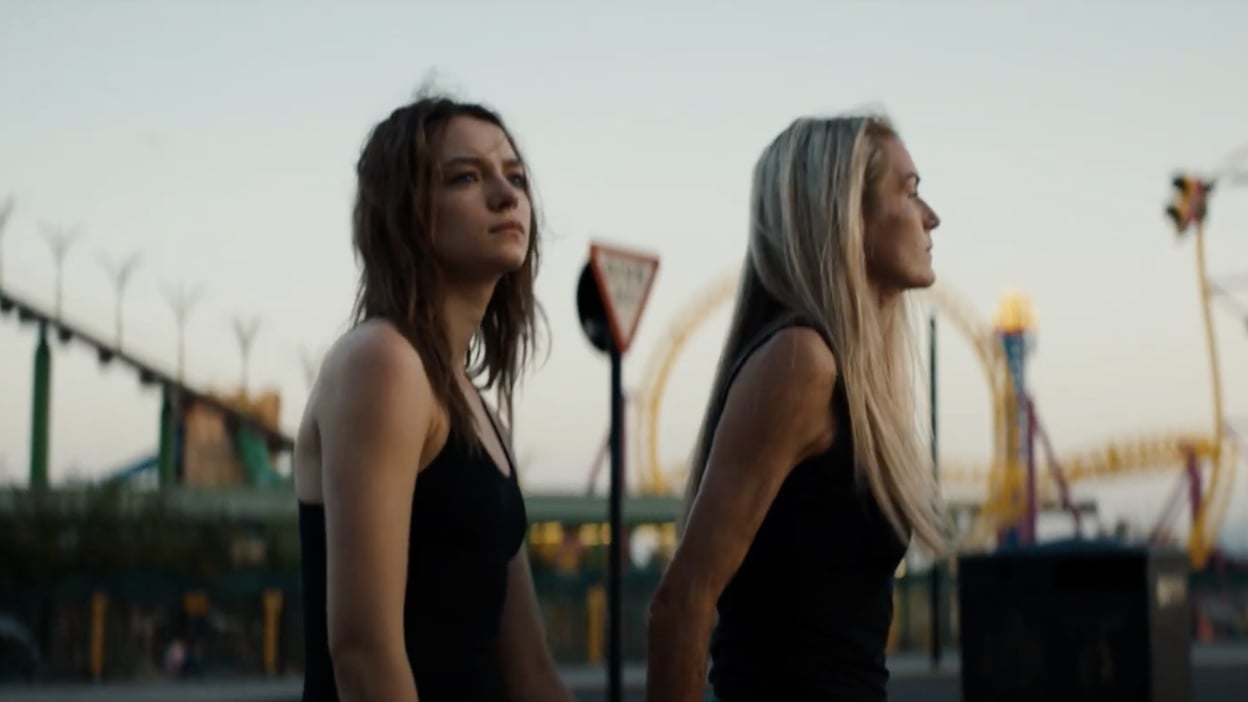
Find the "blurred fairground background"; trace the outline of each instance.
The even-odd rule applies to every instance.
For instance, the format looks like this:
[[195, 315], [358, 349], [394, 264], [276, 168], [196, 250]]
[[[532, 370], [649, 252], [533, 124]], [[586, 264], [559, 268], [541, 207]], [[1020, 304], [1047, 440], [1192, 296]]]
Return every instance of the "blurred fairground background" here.
[[1117, 581], [1182, 607], [1178, 638], [1223, 672], [1200, 690], [1248, 685], [1248, 363], [1248, 120], [1246, 10], [1227, 4], [988, 5], [749, 3], [714, 9], [704, 5], [488, 3], [342, 7], [8, 1], [0, 12], [0, 369], [0, 684], [10, 691], [80, 683], [119, 685], [162, 680], [297, 680], [303, 665], [297, 524], [289, 473], [292, 437], [323, 351], [345, 329], [356, 271], [348, 238], [352, 163], [369, 128], [428, 78], [501, 109], [529, 158], [547, 225], [539, 290], [551, 331], [548, 351], [521, 388], [514, 436], [530, 523], [528, 546], [551, 649], [567, 675], [597, 675], [607, 654], [608, 369], [579, 330], [573, 294], [589, 240], [605, 240], [649, 250], [663, 260], [624, 370], [623, 660], [633, 676], [644, 675], [646, 606], [674, 546], [687, 459], [726, 324], [745, 238], [750, 167], [760, 148], [794, 116], [877, 105], [896, 117], [943, 223], [934, 236], [938, 285], [917, 295], [919, 403], [934, 430], [933, 465], [957, 525], [957, 553], [934, 564], [913, 554], [898, 568], [889, 656], [900, 672], [964, 665], [964, 605], [983, 600], [961, 580], [968, 557], [1063, 548], [1179, 555], [1181, 584], [1153, 570]]

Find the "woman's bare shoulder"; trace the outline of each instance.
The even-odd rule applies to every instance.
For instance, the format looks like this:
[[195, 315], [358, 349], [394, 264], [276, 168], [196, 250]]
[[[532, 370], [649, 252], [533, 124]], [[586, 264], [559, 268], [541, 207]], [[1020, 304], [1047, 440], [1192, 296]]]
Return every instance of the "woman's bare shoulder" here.
[[810, 399], [817, 403], [830, 399], [837, 378], [838, 368], [834, 354], [819, 332], [811, 328], [803, 326], [790, 326], [777, 332], [761, 345], [742, 371], [751, 374], [759, 384], [784, 389], [789, 399], [795, 399], [793, 395]]
[[414, 378], [425, 374], [420, 353], [392, 323], [382, 320], [368, 320], [357, 325], [340, 336], [327, 353], [323, 366], [322, 374], [328, 384], [335, 384], [344, 380], [351, 381], [365, 380], [378, 376]]

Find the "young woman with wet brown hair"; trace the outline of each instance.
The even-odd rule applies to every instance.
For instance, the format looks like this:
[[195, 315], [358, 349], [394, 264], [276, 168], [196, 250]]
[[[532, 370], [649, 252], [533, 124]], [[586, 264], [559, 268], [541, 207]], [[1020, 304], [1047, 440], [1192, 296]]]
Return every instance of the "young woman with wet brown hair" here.
[[[296, 439], [295, 474], [303, 557], [306, 662], [304, 702], [343, 701], [429, 702], [460, 701], [564, 702], [572, 699], [558, 677], [544, 638], [524, 544], [527, 520], [507, 431], [515, 387], [532, 349], [539, 310], [534, 293], [540, 238], [526, 165], [500, 116], [484, 107], [433, 95], [399, 108], [373, 129], [357, 165], [358, 190], [354, 211], [354, 245], [362, 266], [352, 328], [330, 349], [313, 389]], [[478, 385], [496, 390], [505, 423], [487, 407]]]

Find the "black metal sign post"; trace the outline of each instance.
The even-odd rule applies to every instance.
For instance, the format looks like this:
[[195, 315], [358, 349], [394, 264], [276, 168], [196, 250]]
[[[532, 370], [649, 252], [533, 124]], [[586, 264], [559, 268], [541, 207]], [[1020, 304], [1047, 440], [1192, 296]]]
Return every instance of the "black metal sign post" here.
[[624, 420], [624, 400], [622, 384], [622, 362], [649, 292], [658, 263], [655, 257], [596, 244], [591, 246], [591, 255], [580, 276], [577, 288], [578, 314], [582, 328], [592, 345], [610, 357], [610, 489], [608, 515], [610, 534], [607, 583], [608, 607], [608, 631], [607, 652], [608, 662], [607, 701], [622, 702], [622, 575], [624, 560], [623, 496], [625, 491]]
[[608, 568], [608, 588], [609, 630], [608, 653], [608, 702], [622, 702], [621, 670], [622, 666], [622, 580], [624, 533], [622, 518], [622, 503], [625, 490], [624, 475], [623, 434], [622, 355], [613, 343], [609, 350], [611, 369], [611, 382], [610, 395], [611, 411], [609, 527], [610, 533]]

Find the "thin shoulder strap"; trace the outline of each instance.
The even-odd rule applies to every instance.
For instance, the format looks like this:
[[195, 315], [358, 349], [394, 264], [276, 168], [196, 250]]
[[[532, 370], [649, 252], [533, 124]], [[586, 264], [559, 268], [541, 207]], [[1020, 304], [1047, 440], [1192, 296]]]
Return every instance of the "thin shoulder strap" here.
[[509, 473], [512, 480], [518, 482], [516, 468], [516, 464], [511, 450], [510, 443], [504, 435], [500, 427], [500, 420], [495, 416], [493, 411], [482, 395], [479, 388], [474, 387], [482, 404], [485, 413], [493, 431], [502, 448], [509, 467]]

